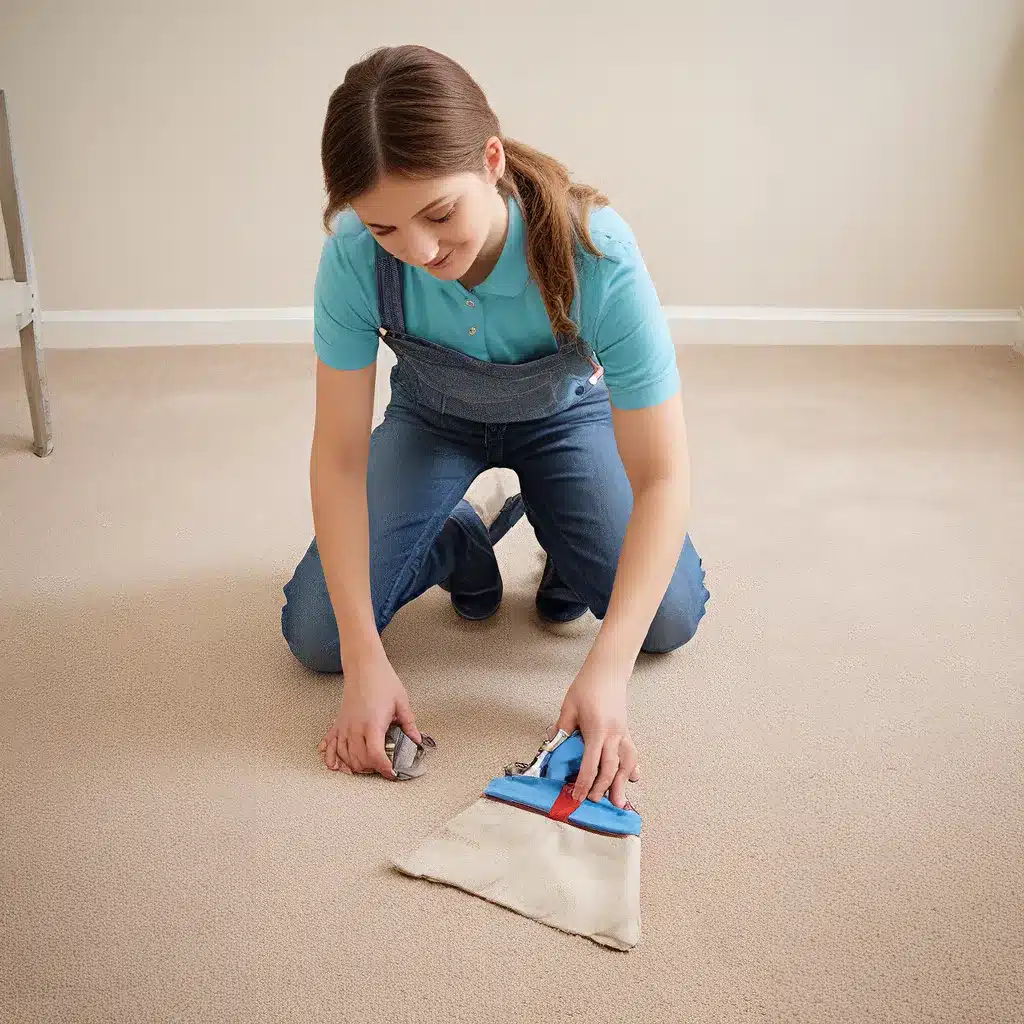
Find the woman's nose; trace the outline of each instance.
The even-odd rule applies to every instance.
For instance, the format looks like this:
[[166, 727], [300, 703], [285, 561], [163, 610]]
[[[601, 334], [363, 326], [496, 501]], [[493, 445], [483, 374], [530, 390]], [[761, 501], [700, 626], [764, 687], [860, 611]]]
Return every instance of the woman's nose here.
[[406, 262], [416, 265], [424, 265], [430, 262], [438, 256], [440, 251], [438, 240], [424, 233], [409, 238], [405, 245]]

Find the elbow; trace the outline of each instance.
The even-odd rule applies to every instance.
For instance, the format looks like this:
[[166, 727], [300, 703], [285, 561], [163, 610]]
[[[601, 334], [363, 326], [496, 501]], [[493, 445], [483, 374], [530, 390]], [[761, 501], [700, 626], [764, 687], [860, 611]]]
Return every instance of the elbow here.
[[369, 437], [356, 443], [345, 443], [322, 433], [318, 430], [314, 430], [310, 456], [310, 466], [311, 478], [317, 472], [327, 471], [344, 475], [351, 474], [363, 475], [366, 471], [369, 454]]
[[665, 511], [666, 516], [681, 524], [681, 528], [685, 531], [685, 524], [689, 517], [691, 502], [690, 475], [686, 466], [673, 467], [667, 472], [649, 477], [633, 487], [635, 505], [652, 503], [661, 506]]

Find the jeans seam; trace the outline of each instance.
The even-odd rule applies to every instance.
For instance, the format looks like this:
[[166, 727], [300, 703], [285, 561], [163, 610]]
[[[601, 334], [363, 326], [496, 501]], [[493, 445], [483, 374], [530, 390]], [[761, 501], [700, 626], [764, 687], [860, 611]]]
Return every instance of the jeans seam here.
[[[375, 617], [378, 633], [382, 632], [386, 624], [396, 612], [397, 593], [406, 575], [411, 571], [411, 577], [415, 578], [419, 571], [428, 545], [424, 541], [437, 517], [432, 517], [424, 527], [412, 548], [410, 556], [403, 565], [390, 592], [382, 606], [380, 615]], [[437, 537], [452, 512], [445, 513], [437, 529], [430, 533], [431, 542]], [[454, 495], [459, 495], [458, 488], [453, 488], [446, 497], [445, 504]], [[460, 497], [466, 492], [464, 488]]]
[[[569, 591], [575, 595], [580, 602], [586, 606], [596, 618], [601, 619], [604, 617], [597, 615], [590, 603], [575, 590], [565, 579], [555, 562], [554, 558], [548, 550], [541, 545], [547, 558], [551, 559], [552, 564], [561, 579], [563, 584]], [[531, 508], [524, 495], [523, 498], [524, 509], [528, 521], [536, 534], [536, 527], [531, 516]], [[558, 539], [561, 546], [567, 546], [564, 542], [564, 535], [561, 530], [554, 530], [559, 534]]]

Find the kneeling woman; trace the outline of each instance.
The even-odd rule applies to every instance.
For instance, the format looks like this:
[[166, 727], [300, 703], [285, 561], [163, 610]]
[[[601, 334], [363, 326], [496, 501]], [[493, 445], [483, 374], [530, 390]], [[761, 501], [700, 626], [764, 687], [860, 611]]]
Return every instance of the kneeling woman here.
[[[708, 598], [701, 563], [685, 531], [689, 496], [689, 464], [675, 352], [655, 290], [628, 226], [595, 189], [573, 182], [559, 162], [505, 136], [481, 89], [460, 65], [421, 46], [382, 49], [350, 68], [329, 104], [321, 145], [329, 227], [315, 286], [316, 414], [310, 476], [316, 537], [285, 589], [284, 634], [298, 660], [321, 672], [345, 672], [344, 696], [335, 720], [319, 748], [329, 769], [392, 774], [383, 739], [392, 720], [420, 739], [406, 690], [386, 657], [379, 635], [399, 608], [436, 584], [448, 590], [458, 613], [481, 619], [497, 610], [503, 586], [492, 546], [525, 513], [548, 557], [536, 601], [540, 616], [563, 623], [590, 611], [603, 622], [586, 661], [565, 695], [557, 725], [584, 734], [585, 754], [573, 797], [624, 803], [626, 780], [638, 779], [638, 758], [627, 724], [627, 684], [639, 651], [670, 652], [693, 637]], [[384, 423], [371, 433], [376, 356], [381, 340], [398, 355]], [[522, 494], [507, 495], [489, 479], [496, 467], [516, 472]]]

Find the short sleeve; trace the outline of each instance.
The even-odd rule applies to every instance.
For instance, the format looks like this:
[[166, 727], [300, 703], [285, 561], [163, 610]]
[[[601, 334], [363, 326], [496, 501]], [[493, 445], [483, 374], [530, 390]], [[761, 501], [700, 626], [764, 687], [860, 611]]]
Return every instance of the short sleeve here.
[[[332, 368], [344, 370], [362, 369], [375, 361], [379, 342], [377, 330], [378, 324], [375, 295], [372, 301], [368, 293], [366, 268], [355, 268], [350, 251], [351, 237], [343, 233], [329, 235], [323, 246], [314, 289], [314, 345], [318, 358]], [[373, 268], [371, 262], [368, 276], [373, 280]]]
[[596, 213], [594, 219], [609, 222], [610, 231], [590, 229], [594, 242], [605, 255], [602, 259], [587, 258], [585, 270], [581, 275], [581, 332], [603, 367], [612, 405], [621, 410], [640, 409], [660, 404], [678, 392], [680, 385], [674, 344], [654, 284], [628, 227], [619, 216], [607, 208]]

